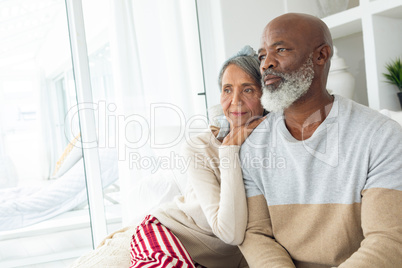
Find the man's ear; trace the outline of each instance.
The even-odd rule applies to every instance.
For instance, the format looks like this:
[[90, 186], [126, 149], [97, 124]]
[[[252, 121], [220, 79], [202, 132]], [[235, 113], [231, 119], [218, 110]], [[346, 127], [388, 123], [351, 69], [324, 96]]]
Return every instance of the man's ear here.
[[330, 46], [326, 44], [324, 44], [320, 46], [316, 49], [316, 51], [318, 55], [316, 59], [316, 64], [319, 65], [324, 65], [330, 60], [330, 56], [332, 52]]

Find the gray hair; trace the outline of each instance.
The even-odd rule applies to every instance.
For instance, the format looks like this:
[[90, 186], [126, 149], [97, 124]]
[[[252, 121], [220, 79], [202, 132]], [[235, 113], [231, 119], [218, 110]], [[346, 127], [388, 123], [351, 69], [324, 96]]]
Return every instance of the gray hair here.
[[220, 91], [222, 90], [222, 78], [225, 71], [229, 65], [233, 64], [239, 67], [253, 78], [257, 84], [261, 84], [261, 74], [259, 69], [260, 63], [258, 59], [258, 55], [250, 45], [246, 45], [235, 55], [226, 60], [223, 65], [219, 74], [218, 83], [219, 83]]

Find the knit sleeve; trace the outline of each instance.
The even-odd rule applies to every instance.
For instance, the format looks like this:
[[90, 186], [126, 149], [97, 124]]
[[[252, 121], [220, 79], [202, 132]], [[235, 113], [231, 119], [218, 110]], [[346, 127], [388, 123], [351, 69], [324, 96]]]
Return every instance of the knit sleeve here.
[[[221, 146], [219, 149], [219, 159], [211, 159], [211, 155], [208, 155], [208, 150], [202, 153], [197, 151], [187, 152], [190, 160], [188, 173], [189, 177], [189, 182], [192, 186], [198, 201], [214, 234], [227, 244], [236, 245], [240, 244], [244, 238], [244, 234], [247, 222], [247, 207], [244, 187], [238, 154], [240, 146]], [[220, 183], [215, 173], [212, 165], [219, 165], [220, 177]]]
[[256, 267], [271, 267], [290, 268], [294, 268], [295, 266], [289, 254], [273, 237], [272, 227], [267, 204], [264, 195], [259, 195], [247, 198], [248, 210], [248, 221], [246, 233], [244, 241], [239, 247], [251, 268]]
[[361, 218], [361, 222], [364, 238], [359, 249], [353, 255], [338, 267], [340, 268], [381, 267], [388, 268], [401, 266], [402, 260], [402, 172], [402, 128], [394, 122], [390, 120], [381, 126], [373, 136], [369, 144], [370, 148], [370, 158], [366, 183], [362, 192]]

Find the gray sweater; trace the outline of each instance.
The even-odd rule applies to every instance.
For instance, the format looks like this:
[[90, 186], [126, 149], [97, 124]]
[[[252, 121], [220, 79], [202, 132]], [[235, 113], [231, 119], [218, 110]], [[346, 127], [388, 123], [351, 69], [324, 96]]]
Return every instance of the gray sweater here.
[[[250, 267], [294, 267], [289, 260], [291, 259], [296, 267], [402, 267], [402, 129], [396, 122], [367, 107], [336, 95], [334, 103], [328, 116], [311, 137], [303, 141], [295, 140], [286, 127], [282, 113], [270, 114], [265, 121], [258, 126], [241, 148], [240, 156], [247, 196], [249, 200], [249, 213], [262, 213], [260, 218], [250, 214], [251, 219], [259, 219], [259, 223], [249, 222], [246, 238], [242, 248]], [[261, 206], [260, 196], [264, 196], [266, 212], [261, 212], [261, 207], [255, 210], [250, 204]]]

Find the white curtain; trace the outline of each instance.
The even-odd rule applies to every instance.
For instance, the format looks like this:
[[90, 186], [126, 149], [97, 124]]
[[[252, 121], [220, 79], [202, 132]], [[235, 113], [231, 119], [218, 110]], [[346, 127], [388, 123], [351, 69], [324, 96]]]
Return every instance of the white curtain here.
[[[204, 91], [203, 86], [200, 52], [198, 38], [198, 32], [194, 1], [182, 0], [169, 1], [163, 0], [111, 0], [110, 44], [113, 72], [114, 88], [116, 99], [116, 108], [118, 130], [119, 172], [123, 202], [123, 224], [127, 224], [130, 219], [130, 197], [129, 190], [137, 180], [155, 171], [155, 167], [147, 164], [148, 160], [168, 154], [173, 151], [178, 152], [179, 142], [184, 139], [182, 131], [187, 123], [194, 117], [205, 118], [206, 112], [204, 97], [196, 94]], [[166, 148], [159, 148], [170, 143]]]

